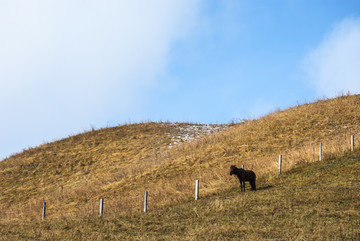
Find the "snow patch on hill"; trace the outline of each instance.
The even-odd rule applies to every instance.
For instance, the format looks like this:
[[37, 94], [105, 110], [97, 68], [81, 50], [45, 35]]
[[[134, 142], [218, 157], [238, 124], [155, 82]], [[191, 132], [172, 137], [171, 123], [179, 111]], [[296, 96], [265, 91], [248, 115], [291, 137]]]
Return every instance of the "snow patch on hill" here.
[[220, 132], [228, 128], [226, 125], [196, 124], [182, 124], [180, 125], [175, 123], [173, 124], [174, 128], [172, 133], [168, 133], [168, 135], [171, 141], [170, 140], [169, 148], [171, 148], [180, 145], [185, 142], [195, 141], [196, 140], [205, 135], [211, 134], [213, 133]]

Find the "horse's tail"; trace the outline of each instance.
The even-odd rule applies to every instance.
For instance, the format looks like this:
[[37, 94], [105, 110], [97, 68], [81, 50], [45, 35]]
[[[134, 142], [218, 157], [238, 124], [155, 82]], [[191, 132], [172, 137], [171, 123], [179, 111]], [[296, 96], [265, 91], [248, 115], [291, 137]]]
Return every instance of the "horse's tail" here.
[[250, 184], [252, 188], [252, 190], [256, 190], [256, 174], [252, 171], [251, 170], [252, 179], [251, 177], [252, 181], [251, 179]]
[[255, 180], [252, 180], [250, 183], [250, 184], [252, 188], [252, 190], [256, 190], [256, 184]]

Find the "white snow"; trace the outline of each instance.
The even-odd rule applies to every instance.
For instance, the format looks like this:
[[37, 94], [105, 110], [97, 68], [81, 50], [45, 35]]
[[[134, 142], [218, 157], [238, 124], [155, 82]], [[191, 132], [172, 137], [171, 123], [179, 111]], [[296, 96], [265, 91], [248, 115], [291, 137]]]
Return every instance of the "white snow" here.
[[207, 135], [213, 133], [222, 131], [226, 129], [226, 125], [195, 124], [178, 124], [174, 123], [174, 129], [173, 133], [168, 133], [169, 138], [170, 136], [171, 141], [169, 145], [169, 149], [175, 146], [178, 146], [185, 142], [188, 142], [196, 140], [205, 135]]

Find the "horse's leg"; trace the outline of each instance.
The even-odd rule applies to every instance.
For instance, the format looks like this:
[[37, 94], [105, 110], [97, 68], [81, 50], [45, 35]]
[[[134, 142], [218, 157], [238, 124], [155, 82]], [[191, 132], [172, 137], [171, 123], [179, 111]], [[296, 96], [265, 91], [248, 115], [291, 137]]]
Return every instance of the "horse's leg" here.
[[241, 192], [243, 192], [243, 181], [240, 181]]
[[245, 181], [243, 181], [243, 190], [245, 193]]

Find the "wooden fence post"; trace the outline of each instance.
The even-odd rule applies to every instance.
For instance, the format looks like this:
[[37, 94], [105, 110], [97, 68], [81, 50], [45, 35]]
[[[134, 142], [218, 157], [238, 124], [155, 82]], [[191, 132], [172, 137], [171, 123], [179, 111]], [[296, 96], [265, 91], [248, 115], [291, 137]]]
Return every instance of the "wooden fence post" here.
[[351, 152], [355, 151], [354, 150], [354, 135], [351, 135]]
[[279, 155], [279, 171], [278, 169], [279, 173], [280, 174], [281, 174], [282, 166], [282, 155]]
[[145, 191], [144, 200], [144, 212], [147, 212], [147, 203], [148, 195], [148, 191]]
[[199, 180], [196, 180], [195, 187], [195, 200], [198, 200], [199, 198]]
[[103, 212], [104, 204], [103, 206], [104, 202], [104, 199], [101, 198], [100, 200], [100, 204], [99, 215], [101, 218], [103, 216]]
[[322, 159], [322, 144], [320, 141], [319, 150], [319, 161], [323, 160]]
[[44, 220], [46, 216], [46, 203], [44, 200], [43, 204], [42, 215], [42, 219]]

